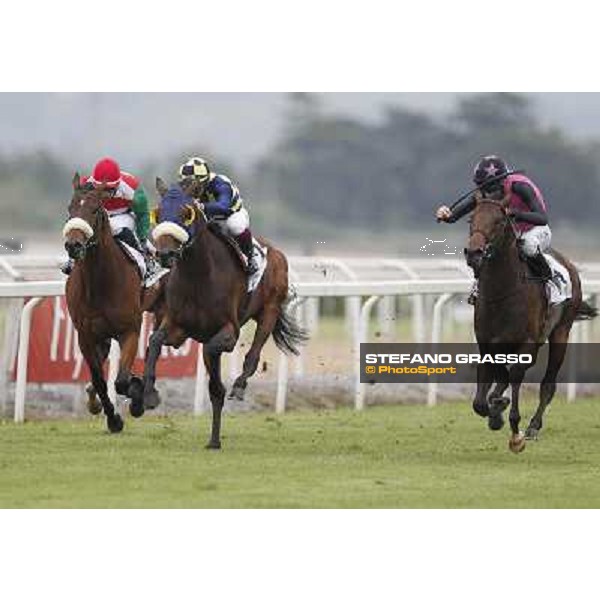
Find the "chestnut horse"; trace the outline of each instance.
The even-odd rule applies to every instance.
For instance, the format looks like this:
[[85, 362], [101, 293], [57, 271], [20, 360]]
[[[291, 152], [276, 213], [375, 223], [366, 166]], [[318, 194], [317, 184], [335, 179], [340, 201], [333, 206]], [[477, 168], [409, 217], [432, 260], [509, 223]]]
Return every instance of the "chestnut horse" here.
[[[119, 371], [115, 386], [117, 393], [131, 398], [130, 411], [133, 417], [139, 417], [144, 413], [142, 380], [132, 375], [131, 368], [137, 352], [143, 310], [154, 311], [160, 319], [163, 286], [161, 282], [146, 290], [142, 289], [140, 272], [126, 256], [113, 236], [108, 215], [103, 206], [103, 201], [110, 192], [101, 188], [82, 187], [77, 173], [73, 180], [74, 194], [69, 207], [69, 219], [63, 229], [66, 251], [76, 263], [66, 285], [66, 297], [70, 316], [78, 333], [81, 352], [91, 372], [92, 386], [88, 387], [88, 409], [94, 414], [104, 411], [110, 433], [120, 433], [123, 428], [123, 420], [109, 399], [103, 367], [109, 354], [111, 339], [117, 340], [121, 348]], [[98, 406], [97, 395], [102, 405]]]
[[160, 327], [151, 337], [146, 359], [144, 378], [144, 398], [146, 407], [156, 406], [155, 369], [163, 345], [178, 348], [190, 337], [203, 345], [203, 357], [209, 378], [209, 390], [213, 413], [211, 437], [207, 449], [221, 449], [221, 417], [226, 391], [221, 378], [221, 355], [234, 351], [242, 326], [252, 319], [256, 321], [257, 327], [252, 345], [245, 358], [242, 374], [235, 382], [229, 398], [243, 401], [249, 378], [256, 372], [263, 346], [272, 334], [278, 349], [298, 355], [298, 345], [306, 341], [307, 335], [285, 311], [285, 305], [288, 298], [288, 265], [284, 254], [265, 241], [259, 240], [268, 250], [268, 264], [260, 284], [252, 294], [247, 294], [247, 274], [238, 254], [230, 242], [210, 226], [200, 205], [195, 203], [177, 184], [169, 188], [158, 178], [157, 187], [162, 199], [157, 214], [158, 225], [154, 231], [154, 241], [163, 266], [172, 268], [166, 287], [166, 315]]
[[[558, 375], [563, 365], [572, 326], [576, 320], [594, 319], [598, 312], [583, 301], [580, 277], [573, 264], [557, 252], [552, 255], [568, 270], [572, 283], [572, 298], [561, 305], [549, 307], [544, 282], [531, 277], [527, 264], [520, 257], [518, 237], [511, 218], [507, 212], [508, 202], [480, 199], [472, 216], [469, 245], [465, 251], [468, 263], [479, 279], [479, 293], [475, 309], [475, 331], [481, 354], [510, 353], [532, 355], [532, 365], [517, 365], [510, 368], [485, 364], [478, 367], [478, 383], [474, 409], [478, 415], [489, 420], [491, 430], [500, 430], [504, 424], [502, 413], [511, 405], [510, 422], [512, 433], [509, 448], [516, 453], [523, 451], [527, 440], [536, 440], [543, 426], [543, 417], [556, 392]], [[537, 362], [539, 350], [548, 340], [550, 345], [547, 369], [541, 385], [539, 406], [524, 436], [519, 429], [521, 418], [519, 407], [520, 390], [528, 369]], [[503, 395], [510, 385], [512, 389], [512, 399], [504, 399]], [[490, 395], [493, 383], [497, 385]]]

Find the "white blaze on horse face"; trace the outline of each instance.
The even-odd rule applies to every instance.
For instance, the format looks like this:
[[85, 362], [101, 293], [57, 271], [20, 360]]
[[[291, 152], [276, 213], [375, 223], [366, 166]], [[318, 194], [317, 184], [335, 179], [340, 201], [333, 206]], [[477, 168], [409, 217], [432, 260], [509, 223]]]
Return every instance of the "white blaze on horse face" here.
[[84, 234], [88, 240], [90, 238], [94, 236], [94, 230], [88, 222], [81, 218], [76, 217], [69, 220], [65, 225], [63, 229], [63, 238], [66, 239], [69, 234], [73, 231], [78, 231]]
[[162, 236], [170, 236], [180, 243], [185, 245], [189, 240], [189, 234], [180, 226], [172, 222], [164, 222], [159, 225], [153, 230], [152, 235], [155, 242], [157, 242]]

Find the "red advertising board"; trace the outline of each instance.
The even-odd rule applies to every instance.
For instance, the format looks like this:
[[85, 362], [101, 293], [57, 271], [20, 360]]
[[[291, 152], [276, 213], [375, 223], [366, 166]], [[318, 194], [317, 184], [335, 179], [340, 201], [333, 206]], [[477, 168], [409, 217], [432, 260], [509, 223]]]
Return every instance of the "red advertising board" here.
[[[89, 371], [79, 349], [78, 337], [67, 311], [65, 297], [45, 299], [34, 311], [31, 332], [27, 381], [35, 383], [69, 383], [89, 381]], [[164, 348], [157, 369], [157, 376], [161, 378], [190, 378], [195, 376], [198, 356], [198, 344], [189, 340], [178, 350]], [[149, 337], [152, 332], [152, 319], [150, 315], [145, 315], [141, 333], [137, 359], [134, 364], [133, 372], [139, 375], [143, 374], [143, 361]], [[13, 369], [13, 379], [16, 373]]]

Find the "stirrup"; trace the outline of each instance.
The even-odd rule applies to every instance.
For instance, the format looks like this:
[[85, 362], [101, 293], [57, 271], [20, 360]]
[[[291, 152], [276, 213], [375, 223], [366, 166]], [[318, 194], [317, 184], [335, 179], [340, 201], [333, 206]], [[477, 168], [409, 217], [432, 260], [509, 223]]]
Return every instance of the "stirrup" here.
[[247, 263], [247, 267], [246, 269], [249, 275], [251, 276], [255, 274], [259, 271], [259, 265], [253, 260], [255, 259], [249, 259]]
[[147, 288], [151, 287], [161, 279], [169, 270], [163, 268], [152, 258], [146, 261], [146, 272], [143, 281], [143, 287]]

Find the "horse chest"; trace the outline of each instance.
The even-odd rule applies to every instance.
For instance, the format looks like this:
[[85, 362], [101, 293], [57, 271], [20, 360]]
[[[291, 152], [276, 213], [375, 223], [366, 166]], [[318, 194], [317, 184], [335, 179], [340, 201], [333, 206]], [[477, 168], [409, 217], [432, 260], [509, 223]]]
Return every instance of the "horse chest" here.
[[174, 323], [186, 332], [192, 337], [198, 341], [204, 341], [204, 339], [209, 339], [217, 332], [218, 332], [229, 319], [229, 315], [223, 309], [224, 303], [211, 303], [199, 298], [198, 294], [190, 295], [184, 296], [177, 296], [169, 299], [169, 313]]

